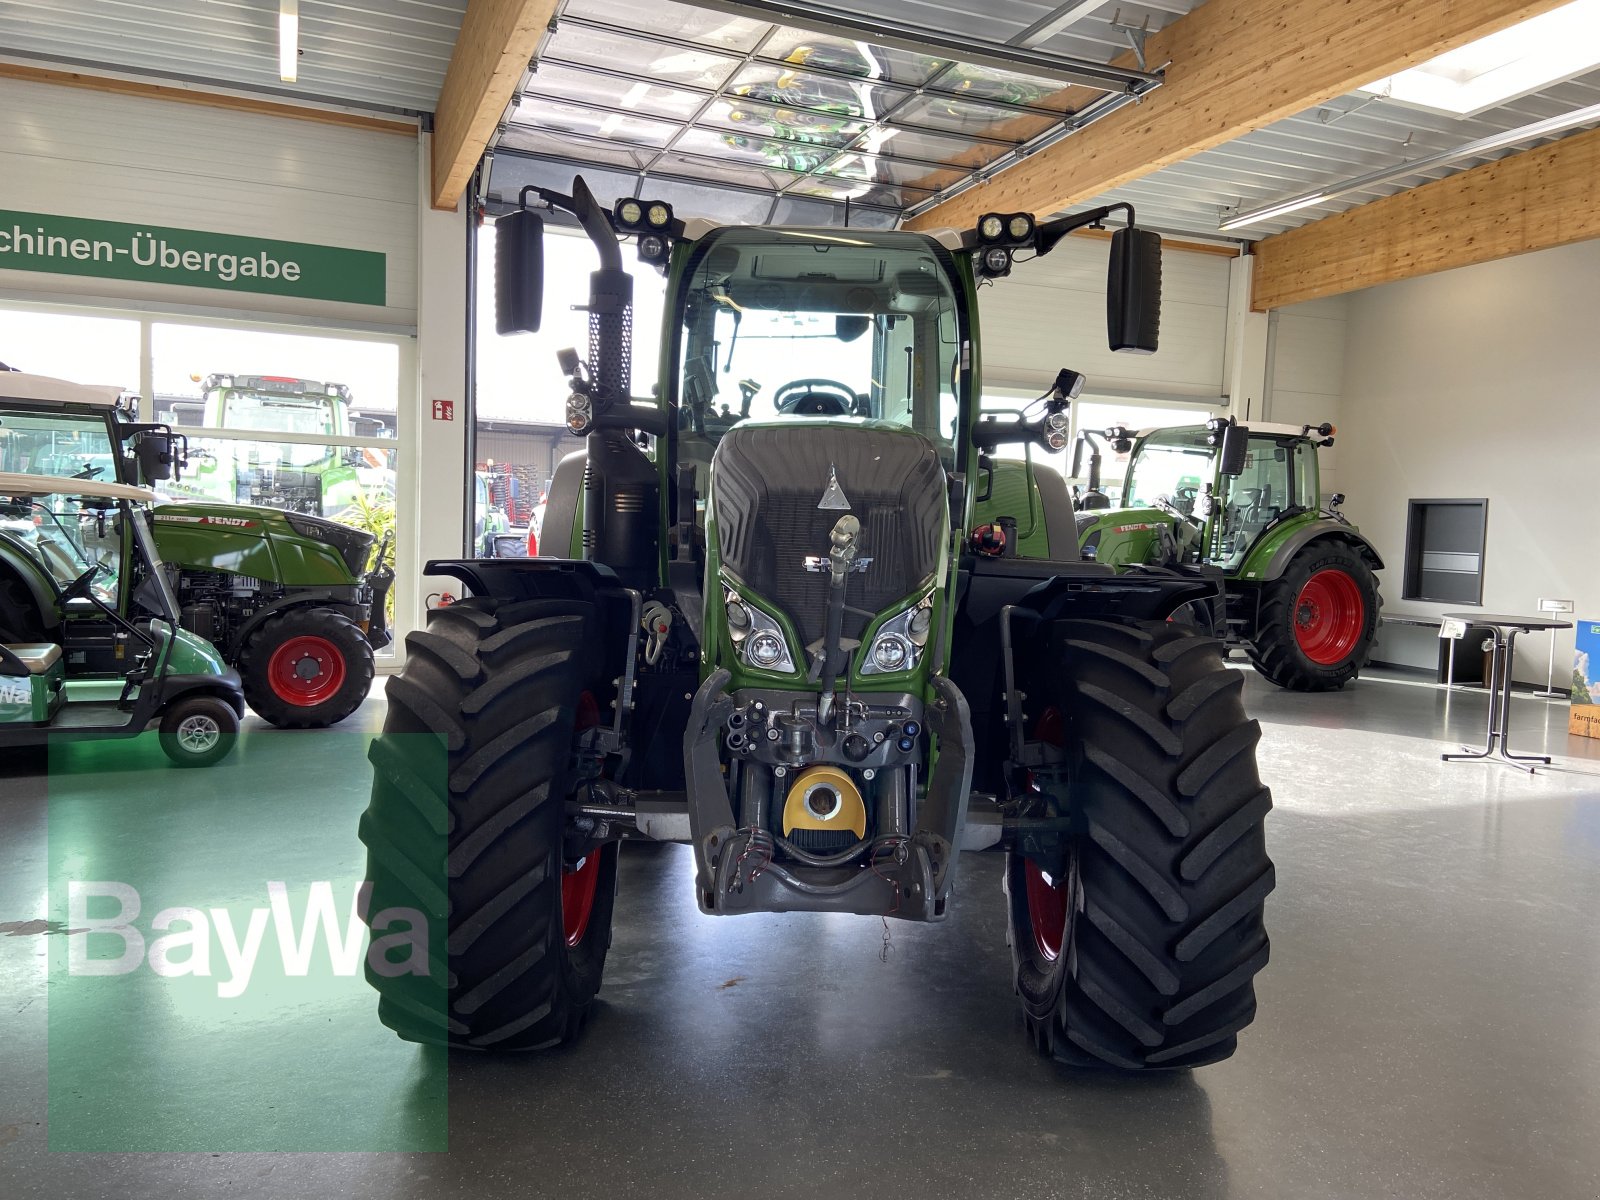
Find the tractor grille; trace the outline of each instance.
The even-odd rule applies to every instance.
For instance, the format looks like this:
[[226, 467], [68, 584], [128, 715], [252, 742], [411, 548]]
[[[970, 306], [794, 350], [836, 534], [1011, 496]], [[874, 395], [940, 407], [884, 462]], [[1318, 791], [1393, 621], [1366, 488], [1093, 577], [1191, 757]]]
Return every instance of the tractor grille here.
[[[808, 572], [804, 567], [807, 557], [826, 556], [833, 524], [848, 511], [861, 521], [858, 557], [872, 559], [865, 570], [849, 575], [843, 636], [860, 639], [870, 618], [848, 611], [849, 607], [877, 613], [908, 594], [935, 571], [948, 523], [945, 477], [933, 445], [915, 434], [842, 424], [797, 423], [792, 426], [739, 426], [722, 437], [712, 465], [713, 502], [722, 561], [748, 586], [786, 611], [807, 645], [823, 638], [829, 578], [827, 572]], [[833, 472], [850, 506], [848, 510], [818, 508]]]

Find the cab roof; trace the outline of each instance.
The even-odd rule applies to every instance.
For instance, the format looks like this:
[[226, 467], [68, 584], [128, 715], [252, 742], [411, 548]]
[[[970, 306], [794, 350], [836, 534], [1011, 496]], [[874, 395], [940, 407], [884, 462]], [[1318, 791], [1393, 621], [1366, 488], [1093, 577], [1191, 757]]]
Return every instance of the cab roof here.
[[110, 385], [83, 385], [55, 378], [21, 372], [0, 371], [0, 399], [42, 401], [65, 404], [79, 404], [105, 408], [113, 407], [124, 391], [122, 387]]
[[46, 495], [61, 495], [152, 503], [157, 499], [155, 493], [150, 489], [106, 481], [73, 479], [69, 477], [0, 472], [0, 497], [28, 497]]

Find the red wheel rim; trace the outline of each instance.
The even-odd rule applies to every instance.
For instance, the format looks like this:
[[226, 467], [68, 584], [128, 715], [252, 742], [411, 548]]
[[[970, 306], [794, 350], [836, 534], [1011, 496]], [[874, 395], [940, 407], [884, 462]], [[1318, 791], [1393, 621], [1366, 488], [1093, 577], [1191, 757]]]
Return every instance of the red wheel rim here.
[[[1065, 939], [1069, 900], [1067, 886], [1057, 883], [1030, 860], [1025, 863], [1025, 887], [1031, 928], [1036, 950], [1040, 957], [1053, 962], [1059, 957]], [[1066, 725], [1064, 716], [1059, 708], [1052, 706], [1045, 709], [1033, 726], [1033, 735], [1036, 740], [1059, 746], [1065, 743]]]
[[1298, 646], [1308, 659], [1320, 665], [1335, 665], [1349, 656], [1360, 642], [1365, 623], [1365, 603], [1355, 579], [1341, 568], [1325, 568], [1314, 573], [1302, 587], [1295, 603], [1294, 632]]
[[600, 851], [597, 847], [574, 867], [563, 871], [561, 885], [563, 931], [567, 946], [574, 947], [583, 940], [592, 913], [599, 877]]
[[1030, 923], [1036, 950], [1044, 960], [1053, 961], [1059, 957], [1064, 943], [1068, 912], [1068, 890], [1064, 883], [1058, 884], [1031, 862], [1025, 863], [1025, 881]]
[[343, 653], [334, 643], [320, 636], [302, 635], [288, 639], [274, 651], [268, 663], [267, 674], [269, 685], [279, 699], [289, 704], [301, 707], [315, 706], [328, 700], [338, 693], [346, 678], [346, 667]]
[[[562, 924], [566, 945], [573, 948], [583, 940], [592, 913], [599, 877], [600, 848], [596, 848], [570, 868], [564, 867], [561, 880]], [[592, 693], [586, 691], [580, 694], [575, 710], [574, 732], [580, 733], [601, 723], [598, 705]]]

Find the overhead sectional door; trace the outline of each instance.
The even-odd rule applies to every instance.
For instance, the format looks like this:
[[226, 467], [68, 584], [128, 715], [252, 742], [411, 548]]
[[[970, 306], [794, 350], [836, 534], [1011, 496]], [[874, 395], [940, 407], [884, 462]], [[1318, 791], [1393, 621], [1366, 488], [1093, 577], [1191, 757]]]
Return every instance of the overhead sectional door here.
[[1223, 356], [1226, 337], [1229, 257], [1166, 247], [1163, 257], [1163, 295], [1159, 351], [1153, 355], [1113, 353], [1107, 348], [1105, 289], [1109, 243], [1102, 238], [1072, 237], [1063, 240], [1047, 258], [1018, 264], [1011, 275], [979, 290], [984, 388], [1045, 391], [1062, 366], [1087, 375], [1086, 393], [1216, 401], [1223, 391]]
[[16, 297], [24, 294], [289, 316], [339, 323], [408, 328], [416, 326], [417, 136], [25, 81], [0, 81], [0, 292]]

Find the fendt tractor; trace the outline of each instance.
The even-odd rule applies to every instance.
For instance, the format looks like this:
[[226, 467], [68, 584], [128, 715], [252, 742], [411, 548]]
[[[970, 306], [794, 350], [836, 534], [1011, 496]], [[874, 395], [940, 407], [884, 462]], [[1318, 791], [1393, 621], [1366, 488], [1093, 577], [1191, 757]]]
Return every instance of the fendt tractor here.
[[[1344, 496], [1335, 493], [1323, 508], [1317, 452], [1333, 444], [1334, 426], [1253, 423], [1249, 428], [1216, 418], [1205, 425], [1133, 432], [1123, 427], [1082, 434], [1074, 449], [1073, 476], [1079, 475], [1085, 447], [1089, 449], [1087, 489], [1077, 498], [1080, 541], [1084, 555], [1112, 566], [1179, 561], [1218, 565], [1227, 579], [1226, 632], [1228, 645], [1242, 648], [1261, 675], [1281, 687], [1303, 691], [1335, 690], [1356, 677], [1367, 658], [1378, 626], [1380, 602], [1375, 573], [1384, 566], [1377, 550], [1339, 510]], [[1117, 509], [1098, 488], [1102, 446], [1130, 457]]]
[[[322, 727], [344, 719], [363, 702], [374, 677], [374, 651], [390, 643], [385, 605], [393, 578], [387, 537], [375, 551], [373, 535], [320, 517], [265, 508], [192, 500], [155, 506], [151, 526], [183, 629], [211, 643], [242, 676], [245, 697], [260, 716], [282, 727]], [[165, 488], [181, 477], [187, 460], [186, 439], [162, 422], [139, 422], [118, 400], [116, 388], [85, 388], [44, 377], [8, 372], [0, 376], [0, 471]], [[27, 565], [0, 552], [0, 636], [35, 641], [52, 622], [52, 607], [20, 584]], [[68, 647], [66, 669], [103, 672], [114, 668]]]
[[[1041, 222], [1026, 214], [990, 214], [966, 234], [740, 227], [677, 220], [668, 205], [624, 196], [608, 213], [579, 178], [570, 195], [530, 187], [497, 226], [497, 326], [502, 333], [538, 328], [543, 206], [573, 214], [600, 254], [590, 285], [590, 356], [564, 351], [568, 426], [586, 445], [562, 464], [551, 486], [539, 558], [432, 561], [471, 592], [409, 637], [406, 669], [391, 680], [370, 805], [362, 820], [374, 912], [409, 907], [431, 940], [425, 970], [390, 947], [367, 966], [383, 1022], [407, 1039], [494, 1050], [537, 1048], [575, 1036], [597, 991], [611, 937], [620, 840], [642, 838], [689, 843], [699, 909], [713, 915], [804, 911], [935, 922], [949, 913], [962, 849], [1002, 848], [1015, 986], [1034, 1039], [1064, 1061], [1133, 1070], [1190, 1067], [1227, 1057], [1255, 1009], [1253, 978], [1269, 954], [1261, 911], [1275, 880], [1262, 833], [1270, 799], [1256, 772], [1259, 727], [1242, 710], [1243, 673], [1225, 668], [1219, 641], [1170, 614], [1223, 603], [1218, 570], [1182, 564], [1115, 569], [1080, 557], [1069, 504], [1050, 559], [1009, 555], [995, 529], [973, 527], [982, 455], [1007, 442], [1057, 451], [1069, 442], [1067, 405], [1082, 379], [1064, 370], [1028, 415], [982, 419], [977, 284], [1008, 272], [1018, 251], [1047, 254], [1070, 232], [1126, 210], [1128, 225], [1111, 234], [1108, 321], [1112, 349], [1151, 353], [1157, 346], [1161, 245], [1124, 204]], [[661, 368], [652, 399], [635, 399], [629, 378], [632, 283], [618, 245], [634, 235], [641, 258], [668, 268]]]

